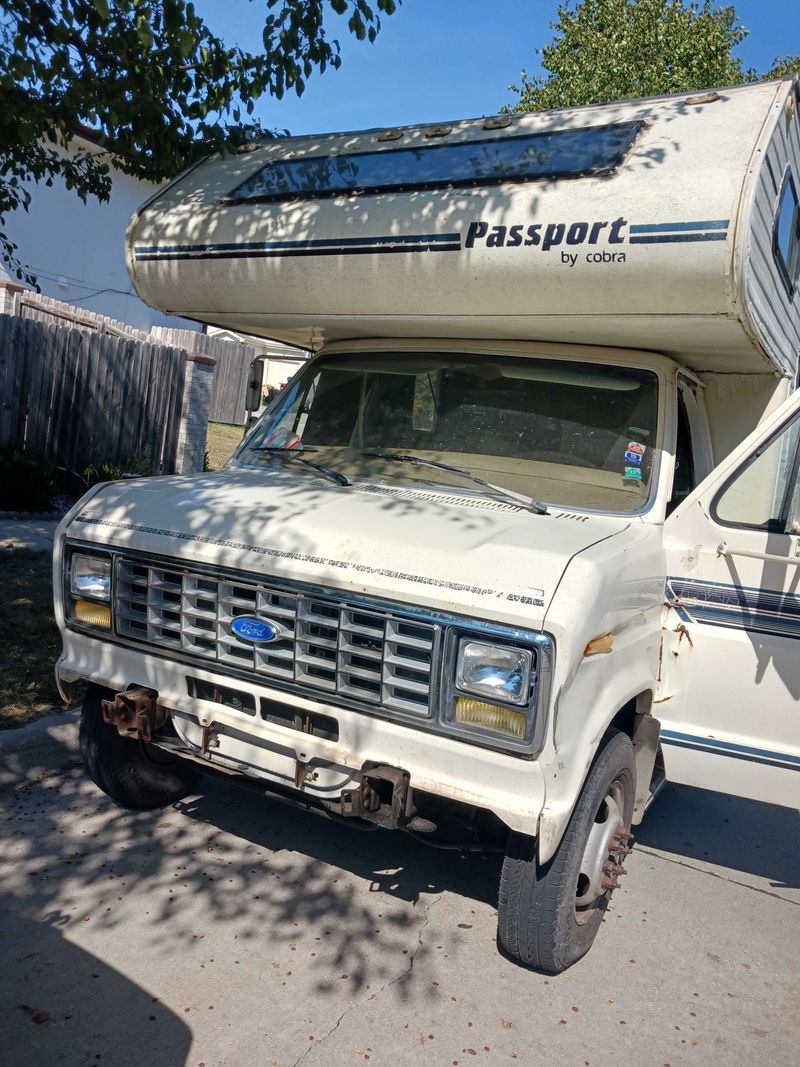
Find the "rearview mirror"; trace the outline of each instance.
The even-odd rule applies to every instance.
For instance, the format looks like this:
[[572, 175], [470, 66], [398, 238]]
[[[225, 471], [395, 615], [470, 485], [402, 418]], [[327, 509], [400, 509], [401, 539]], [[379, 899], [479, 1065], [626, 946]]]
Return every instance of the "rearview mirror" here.
[[264, 363], [262, 358], [256, 358], [250, 365], [246, 396], [245, 401], [245, 408], [248, 414], [258, 410], [262, 404], [262, 392], [264, 373]]

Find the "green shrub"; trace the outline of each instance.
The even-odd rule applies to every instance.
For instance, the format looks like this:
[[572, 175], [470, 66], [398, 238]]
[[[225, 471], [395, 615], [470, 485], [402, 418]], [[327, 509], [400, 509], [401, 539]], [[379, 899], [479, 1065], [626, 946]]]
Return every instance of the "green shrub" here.
[[133, 457], [129, 457], [122, 462], [121, 467], [122, 473], [129, 476], [148, 477], [153, 475], [153, 458], [151, 446], [147, 446], [138, 456]]
[[9, 510], [31, 512], [47, 511], [51, 508], [56, 479], [56, 466], [45, 457], [21, 448], [11, 446], [0, 451], [0, 510]]
[[114, 481], [121, 478], [123, 471], [121, 466], [117, 464], [108, 462], [88, 465], [82, 472], [82, 477], [86, 485], [87, 489], [101, 482]]
[[125, 477], [138, 476], [152, 476], [153, 469], [152, 450], [148, 447], [140, 455], [125, 459], [120, 462], [110, 461], [104, 461], [93, 463], [84, 468], [81, 475], [87, 489], [101, 482], [114, 481]]

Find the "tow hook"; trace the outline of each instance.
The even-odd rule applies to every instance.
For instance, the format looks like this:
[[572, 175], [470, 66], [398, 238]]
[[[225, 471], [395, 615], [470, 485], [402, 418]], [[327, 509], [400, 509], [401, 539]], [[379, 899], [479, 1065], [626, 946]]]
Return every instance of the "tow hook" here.
[[127, 738], [137, 738], [141, 741], [149, 742], [154, 732], [167, 720], [168, 709], [159, 703], [157, 691], [146, 687], [137, 685], [115, 695], [114, 700], [103, 700], [100, 705], [104, 722], [115, 726], [120, 736]]
[[362, 772], [359, 789], [345, 792], [340, 796], [341, 815], [363, 819], [386, 828], [397, 829], [408, 825], [414, 821], [416, 813], [410, 781], [410, 772], [397, 768], [381, 765], [365, 768]]

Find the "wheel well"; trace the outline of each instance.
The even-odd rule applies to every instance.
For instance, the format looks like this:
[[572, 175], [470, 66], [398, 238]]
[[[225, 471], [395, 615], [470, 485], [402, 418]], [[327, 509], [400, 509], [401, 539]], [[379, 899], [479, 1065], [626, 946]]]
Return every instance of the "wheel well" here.
[[623, 706], [616, 714], [609, 724], [599, 746], [602, 749], [610, 733], [615, 730], [623, 732], [633, 739], [635, 728], [635, 722], [637, 711], [637, 698], [634, 698]]
[[639, 725], [636, 718], [651, 715], [653, 695], [652, 691], [646, 690], [630, 700], [619, 709], [608, 725], [606, 732], [601, 740], [600, 748], [602, 748], [609, 734], [614, 730], [623, 731], [634, 741]]
[[604, 747], [612, 731], [616, 730], [624, 732], [633, 741], [636, 760], [637, 784], [634, 824], [640, 821], [649, 797], [649, 791], [658, 749], [660, 722], [652, 716], [653, 696], [652, 691], [645, 691], [629, 701], [619, 710], [611, 721], [598, 747], [598, 754]]

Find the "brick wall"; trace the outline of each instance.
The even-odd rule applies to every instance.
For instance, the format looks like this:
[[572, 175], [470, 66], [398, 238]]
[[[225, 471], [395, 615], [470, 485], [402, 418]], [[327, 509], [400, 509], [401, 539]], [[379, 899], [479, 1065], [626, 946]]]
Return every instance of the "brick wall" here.
[[195, 473], [202, 470], [207, 436], [209, 408], [216, 361], [206, 356], [188, 355], [187, 359], [178, 443], [176, 472], [183, 474]]

